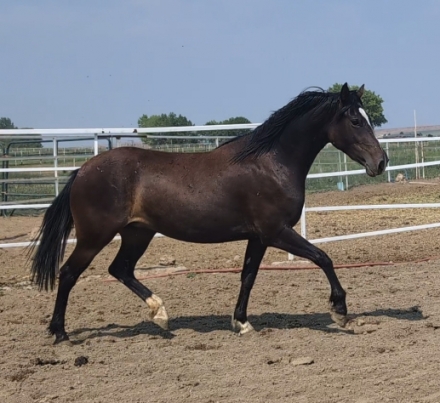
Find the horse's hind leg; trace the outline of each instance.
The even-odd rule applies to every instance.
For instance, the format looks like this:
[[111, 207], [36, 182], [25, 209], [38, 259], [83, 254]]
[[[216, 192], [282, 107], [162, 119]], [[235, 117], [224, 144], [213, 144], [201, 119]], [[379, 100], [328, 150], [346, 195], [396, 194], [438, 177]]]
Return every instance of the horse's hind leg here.
[[261, 261], [265, 253], [267, 247], [261, 243], [259, 239], [254, 240], [249, 240], [246, 251], [243, 269], [241, 275], [241, 286], [239, 295], [235, 310], [232, 319], [232, 325], [233, 329], [238, 331], [240, 335], [247, 333], [254, 329], [247, 319], [247, 307], [251, 291], [255, 281]]
[[120, 231], [121, 237], [121, 246], [119, 251], [109, 268], [109, 273], [130, 289], [134, 293], [147, 303], [149, 310], [148, 315], [150, 320], [166, 330], [168, 329], [168, 316], [162, 300], [150, 290], [137, 280], [134, 275], [134, 271], [136, 263], [143, 254], [154, 236], [155, 232], [132, 224]]
[[55, 344], [60, 342], [69, 340], [65, 330], [65, 316], [69, 295], [72, 289], [79, 277], [85, 270], [94, 258], [105, 245], [105, 243], [101, 246], [97, 245], [93, 246], [88, 243], [91, 241], [83, 242], [78, 240], [78, 242], [74, 250], [60, 270], [59, 282], [55, 306], [52, 318], [49, 327], [49, 332], [56, 336]]

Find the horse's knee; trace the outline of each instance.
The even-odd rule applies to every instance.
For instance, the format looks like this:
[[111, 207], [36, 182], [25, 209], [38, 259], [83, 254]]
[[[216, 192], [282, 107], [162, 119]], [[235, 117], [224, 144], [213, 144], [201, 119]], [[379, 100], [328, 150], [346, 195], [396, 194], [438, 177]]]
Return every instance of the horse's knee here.
[[321, 250], [317, 250], [315, 253], [315, 258], [314, 256], [315, 262], [316, 264], [325, 270], [326, 269], [330, 267], [333, 267], [333, 263], [329, 256], [323, 251]]

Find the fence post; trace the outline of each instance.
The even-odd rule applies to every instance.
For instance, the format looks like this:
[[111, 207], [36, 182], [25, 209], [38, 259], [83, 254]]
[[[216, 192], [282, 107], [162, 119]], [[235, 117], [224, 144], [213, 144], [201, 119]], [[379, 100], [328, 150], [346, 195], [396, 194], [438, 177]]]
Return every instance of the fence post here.
[[54, 180], [55, 190], [55, 196], [58, 196], [59, 192], [59, 183], [57, 167], [58, 167], [58, 142], [56, 138], [53, 138], [53, 147], [54, 167], [54, 174], [55, 182]]
[[98, 155], [98, 135], [96, 132], [94, 135], [94, 154], [95, 156]]
[[[342, 170], [341, 152], [338, 150], [337, 149], [338, 159], [338, 171], [341, 172]], [[337, 188], [340, 190], [344, 190], [343, 187], [344, 187], [342, 179], [342, 176], [339, 176], [338, 179]], [[341, 185], [341, 189], [340, 187]]]
[[304, 204], [302, 209], [301, 218], [301, 236], [306, 239], [307, 239], [307, 234], [306, 219], [306, 215], [305, 204]]
[[[2, 180], [1, 202], [6, 202], [7, 200], [7, 195], [6, 182]], [[3, 149], [3, 157], [5, 158], [2, 162], [2, 168], [8, 168], [8, 164], [6, 159], [7, 153], [7, 149], [6, 144]], [[5, 171], [2, 174], [2, 179], [5, 180], [7, 179], [8, 175]], [[4, 217], [6, 217], [6, 210], [2, 209], [0, 214]]]
[[[388, 156], [389, 159], [390, 156], [389, 148], [389, 144], [387, 141], [386, 143], [386, 152]], [[389, 170], [387, 171], [388, 183], [391, 183], [391, 171]], [[388, 162], [388, 166], [390, 166], [389, 164]]]

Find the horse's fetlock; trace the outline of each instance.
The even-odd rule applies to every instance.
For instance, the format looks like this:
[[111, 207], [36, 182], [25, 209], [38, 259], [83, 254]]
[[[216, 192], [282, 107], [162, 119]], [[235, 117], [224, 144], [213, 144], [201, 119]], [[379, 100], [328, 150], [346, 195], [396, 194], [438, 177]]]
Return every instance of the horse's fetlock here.
[[345, 293], [343, 294], [338, 294], [336, 295], [332, 294], [330, 298], [330, 302], [333, 310], [339, 314], [344, 315], [348, 314], [347, 313], [347, 306], [346, 304]]
[[335, 301], [345, 301], [346, 297], [346, 292], [345, 290], [341, 288], [342, 289], [334, 290], [332, 293], [332, 300]]

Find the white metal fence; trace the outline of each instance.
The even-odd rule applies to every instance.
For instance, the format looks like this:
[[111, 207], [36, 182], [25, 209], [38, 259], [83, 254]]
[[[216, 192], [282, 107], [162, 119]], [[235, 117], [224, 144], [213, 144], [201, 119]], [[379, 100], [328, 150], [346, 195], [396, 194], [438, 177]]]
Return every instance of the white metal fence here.
[[[217, 136], [169, 135], [169, 133], [184, 132], [195, 132], [251, 129], [256, 127], [260, 124], [241, 124], [235, 125], [200, 126], [156, 128], [103, 128], [81, 129], [26, 129], [0, 130], [0, 142], [11, 139], [30, 140], [53, 140], [53, 167], [11, 168], [0, 168], [0, 173], [35, 172], [53, 172], [56, 185], [56, 194], [58, 194], [57, 178], [60, 171], [70, 171], [78, 168], [74, 166], [58, 166], [58, 142], [68, 139], [82, 139], [85, 135], [90, 136], [93, 143], [93, 154], [98, 155], [100, 139], [109, 139], [118, 146], [121, 139], [137, 137], [141, 134], [146, 136], [150, 139], [209, 140], [214, 140], [217, 147], [220, 140], [232, 137], [221, 135]], [[301, 218], [301, 234], [307, 239], [307, 213], [311, 212], [365, 209], [440, 208], [440, 203], [425, 203], [421, 204], [401, 204], [348, 206], [304, 207]], [[440, 227], [440, 222], [422, 225], [412, 226], [331, 237], [311, 239], [311, 243], [322, 243], [403, 232]], [[391, 172], [412, 169], [423, 169], [427, 167], [440, 165], [440, 151], [433, 161], [426, 161], [422, 155], [421, 162], [392, 166], [394, 156], [390, 155], [390, 163], [387, 168], [388, 182], [391, 178]], [[365, 175], [365, 169], [348, 170], [346, 157], [344, 163], [345, 170], [309, 174], [307, 178], [312, 179], [335, 177], [345, 177], [347, 182], [350, 175]], [[388, 151], [390, 143], [414, 143], [415, 147], [420, 143], [440, 142], [440, 137], [426, 137], [422, 138], [409, 138], [381, 139], [379, 140]], [[0, 205], [0, 210], [35, 209], [47, 208], [50, 204], [46, 203], [17, 204], [10, 204]], [[0, 248], [8, 248], [29, 246], [29, 242], [14, 242], [0, 244]], [[342, 160], [338, 165], [342, 168]], [[160, 135], [150, 133], [165, 133]], [[69, 240], [70, 244], [76, 240]], [[288, 258], [294, 258], [290, 254]]]

